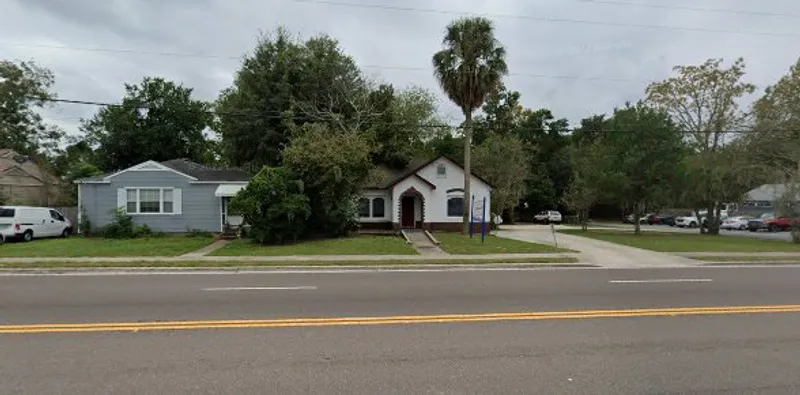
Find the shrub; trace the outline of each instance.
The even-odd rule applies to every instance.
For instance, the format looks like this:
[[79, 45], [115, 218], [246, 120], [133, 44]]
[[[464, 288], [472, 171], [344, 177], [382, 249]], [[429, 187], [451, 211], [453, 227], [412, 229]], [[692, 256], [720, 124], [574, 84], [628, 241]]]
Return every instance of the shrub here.
[[106, 238], [118, 239], [133, 238], [135, 234], [134, 229], [134, 224], [132, 218], [126, 214], [122, 208], [114, 210], [112, 221], [103, 228], [103, 236]]
[[150, 227], [146, 224], [144, 224], [136, 226], [133, 232], [133, 236], [134, 238], [145, 237], [149, 237], [153, 235], [153, 232]]
[[212, 237], [212, 233], [207, 231], [195, 229], [191, 229], [186, 232], [186, 237], [195, 237], [208, 238]]
[[295, 241], [304, 233], [306, 221], [311, 214], [309, 199], [304, 193], [303, 182], [297, 178], [292, 171], [284, 167], [265, 167], [252, 179], [248, 185], [233, 198], [230, 204], [231, 210], [241, 213], [246, 223], [250, 225], [250, 234], [253, 239], [261, 244], [270, 243], [283, 243], [287, 241]]

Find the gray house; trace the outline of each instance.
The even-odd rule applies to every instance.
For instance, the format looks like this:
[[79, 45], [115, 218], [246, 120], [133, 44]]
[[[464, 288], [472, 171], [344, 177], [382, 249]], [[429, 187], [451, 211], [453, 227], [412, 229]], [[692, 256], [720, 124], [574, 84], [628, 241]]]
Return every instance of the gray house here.
[[183, 159], [161, 162], [149, 161], [114, 173], [77, 180], [79, 222], [88, 219], [95, 228], [104, 226], [110, 222], [116, 209], [121, 208], [138, 224], [145, 224], [155, 231], [171, 233], [180, 233], [192, 231], [222, 232], [226, 224], [239, 225], [242, 217], [228, 216], [228, 203], [233, 196], [247, 185], [252, 175], [239, 170], [212, 168]]
[[[748, 192], [745, 197], [745, 201], [740, 205], [739, 214], [759, 215], [765, 213], [776, 213], [779, 208], [779, 201], [784, 198], [787, 192], [787, 184], [765, 184]], [[793, 200], [792, 198], [789, 203], [796, 207], [800, 200], [800, 196], [796, 196]]]

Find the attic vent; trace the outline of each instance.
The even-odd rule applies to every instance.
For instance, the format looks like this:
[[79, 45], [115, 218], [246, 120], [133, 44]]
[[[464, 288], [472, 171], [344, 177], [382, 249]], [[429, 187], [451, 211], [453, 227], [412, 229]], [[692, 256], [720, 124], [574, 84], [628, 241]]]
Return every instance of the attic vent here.
[[27, 157], [23, 155], [15, 155], [13, 159], [13, 160], [19, 164], [22, 164], [28, 161], [29, 160], [28, 157]]

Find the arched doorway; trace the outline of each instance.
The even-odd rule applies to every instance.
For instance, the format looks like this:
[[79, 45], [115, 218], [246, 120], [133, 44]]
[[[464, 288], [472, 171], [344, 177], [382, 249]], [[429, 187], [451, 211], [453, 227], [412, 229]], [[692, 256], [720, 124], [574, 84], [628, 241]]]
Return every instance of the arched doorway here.
[[425, 203], [423, 195], [413, 187], [411, 187], [400, 195], [399, 208], [398, 216], [401, 228], [405, 229], [422, 228], [424, 221], [424, 205]]

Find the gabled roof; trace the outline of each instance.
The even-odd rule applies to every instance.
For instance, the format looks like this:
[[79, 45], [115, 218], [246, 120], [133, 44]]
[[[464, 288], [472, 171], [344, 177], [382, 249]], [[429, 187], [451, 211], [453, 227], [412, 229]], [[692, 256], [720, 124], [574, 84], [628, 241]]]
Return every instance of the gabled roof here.
[[[446, 159], [463, 170], [463, 166], [458, 162], [451, 158], [446, 156], [439, 156], [430, 160], [422, 161], [413, 161], [403, 169], [396, 170], [381, 166], [377, 167], [371, 172], [367, 182], [363, 189], [389, 189], [400, 182], [412, 176], [418, 177], [435, 189], [435, 185], [417, 174], [417, 172], [440, 159]], [[473, 172], [472, 176], [483, 182], [494, 189], [493, 185]]]
[[146, 171], [151, 170], [156, 171], [160, 170], [165, 171], [170, 171], [185, 177], [193, 182], [219, 182], [244, 183], [249, 182], [252, 177], [249, 173], [238, 169], [215, 168], [194, 162], [187, 159], [176, 159], [163, 162], [148, 161], [126, 169], [115, 172], [81, 179], [76, 181], [76, 183], [100, 183], [109, 182], [111, 178], [128, 171]]

